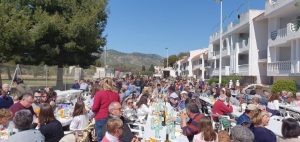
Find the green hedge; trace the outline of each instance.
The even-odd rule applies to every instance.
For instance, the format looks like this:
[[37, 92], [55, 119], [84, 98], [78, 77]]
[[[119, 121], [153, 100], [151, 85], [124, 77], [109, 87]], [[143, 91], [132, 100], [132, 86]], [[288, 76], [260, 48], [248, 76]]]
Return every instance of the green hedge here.
[[283, 90], [293, 92], [293, 94], [295, 94], [297, 90], [297, 86], [295, 81], [293, 80], [277, 80], [272, 86], [272, 91], [273, 93], [277, 93], [283, 91]]

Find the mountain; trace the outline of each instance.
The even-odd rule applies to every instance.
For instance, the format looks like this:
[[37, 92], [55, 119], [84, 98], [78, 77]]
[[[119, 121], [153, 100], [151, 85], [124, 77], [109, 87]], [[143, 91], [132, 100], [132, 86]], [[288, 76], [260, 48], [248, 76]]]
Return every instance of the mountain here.
[[[146, 70], [148, 70], [151, 64], [156, 65], [162, 65], [163, 61], [163, 57], [160, 56], [155, 54], [147, 54], [135, 52], [131, 53], [125, 53], [110, 49], [111, 50], [107, 50], [107, 65], [110, 67], [112, 67], [118, 70], [125, 71], [141, 71], [143, 65], [145, 66]], [[101, 58], [101, 61], [104, 65], [104, 53], [103, 51]]]

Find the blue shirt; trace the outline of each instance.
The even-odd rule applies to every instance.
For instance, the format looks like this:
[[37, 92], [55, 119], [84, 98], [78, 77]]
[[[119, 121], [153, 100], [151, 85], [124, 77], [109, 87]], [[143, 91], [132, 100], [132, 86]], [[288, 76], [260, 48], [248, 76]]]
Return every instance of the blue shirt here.
[[249, 124], [251, 124], [251, 120], [250, 120], [249, 116], [248, 116], [244, 113], [236, 119], [237, 122], [236, 123], [237, 125], [241, 125], [246, 122]]
[[276, 135], [270, 130], [264, 127], [254, 127], [253, 130], [252, 130], [255, 137], [254, 142], [274, 142], [278, 141], [276, 139]]
[[13, 99], [9, 96], [7, 96], [3, 97], [5, 96], [0, 96], [0, 110], [2, 108], [6, 108], [7, 109], [14, 104]]

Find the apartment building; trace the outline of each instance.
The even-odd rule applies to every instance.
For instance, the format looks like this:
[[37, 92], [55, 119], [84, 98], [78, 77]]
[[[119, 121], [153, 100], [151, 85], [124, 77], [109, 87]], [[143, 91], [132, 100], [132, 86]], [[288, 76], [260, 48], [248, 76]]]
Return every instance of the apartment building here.
[[265, 12], [264, 16], [268, 21], [268, 45], [267, 72], [268, 76], [272, 76], [274, 81], [281, 79], [291, 79], [296, 80], [299, 85], [300, 83], [300, 23], [300, 0], [267, 0], [265, 6]]
[[260, 10], [249, 10], [248, 12], [238, 15], [237, 20], [230, 23], [227, 27], [223, 33], [222, 40], [223, 47], [221, 50], [221, 57], [220, 54], [220, 33], [216, 33], [211, 36], [210, 35], [209, 44], [208, 58], [211, 68], [209, 71], [210, 76], [218, 76], [220, 68], [219, 67], [219, 62], [222, 58], [222, 63], [221, 72], [222, 76], [227, 76], [235, 74], [248, 78], [247, 80], [252, 81], [249, 83], [267, 83], [269, 80], [267, 76], [267, 49], [268, 45], [267, 34], [268, 24], [267, 20], [263, 18], [264, 11]]
[[207, 79], [209, 76], [208, 72], [206, 71], [208, 67], [209, 69], [207, 58], [208, 60], [208, 50], [207, 48], [204, 48], [200, 49], [189, 51], [189, 56], [186, 56], [179, 60], [175, 63], [173, 69], [174, 67], [177, 76], [186, 77], [193, 77], [199, 79], [204, 78], [202, 79]]
[[[208, 64], [208, 49], [206, 48], [202, 49], [200, 49], [200, 51], [195, 53], [194, 56], [190, 57], [190, 61], [192, 65], [192, 71], [193, 77], [197, 78], [198, 79], [209, 79], [208, 69], [210, 66]], [[192, 52], [191, 53], [192, 55]]]

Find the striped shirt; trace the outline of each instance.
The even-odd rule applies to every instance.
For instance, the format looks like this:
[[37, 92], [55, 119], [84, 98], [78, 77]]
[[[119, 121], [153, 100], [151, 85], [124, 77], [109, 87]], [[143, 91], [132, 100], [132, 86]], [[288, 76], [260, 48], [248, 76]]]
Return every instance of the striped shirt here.
[[186, 137], [190, 140], [188, 141], [192, 141], [194, 136], [195, 135], [199, 133], [200, 131], [200, 127], [199, 125], [200, 119], [204, 117], [204, 115], [199, 113], [198, 113], [194, 116], [195, 117], [191, 119], [187, 122], [187, 126], [183, 127], [182, 126], [183, 135], [188, 136]]

